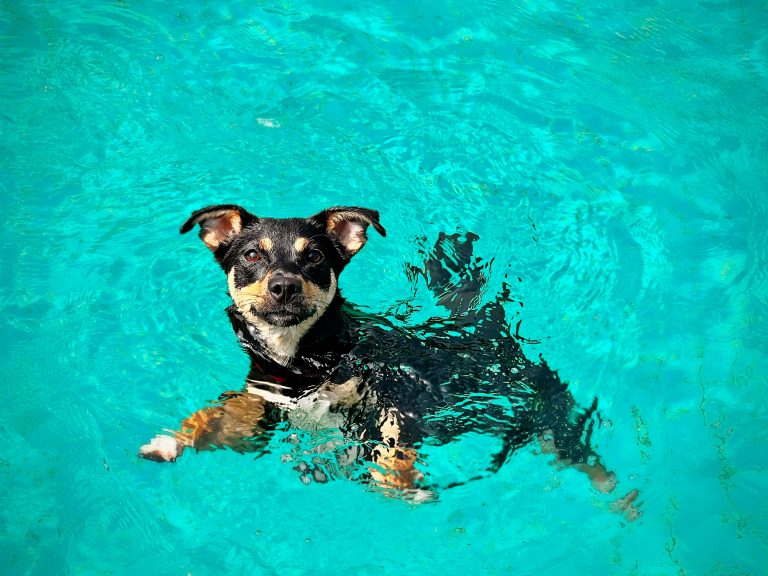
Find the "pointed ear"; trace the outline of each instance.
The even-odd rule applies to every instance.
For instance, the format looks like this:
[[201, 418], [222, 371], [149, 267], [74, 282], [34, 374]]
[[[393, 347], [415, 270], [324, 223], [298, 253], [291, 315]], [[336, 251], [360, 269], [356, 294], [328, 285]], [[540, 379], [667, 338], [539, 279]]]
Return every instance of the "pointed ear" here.
[[188, 219], [180, 228], [180, 233], [184, 234], [193, 229], [196, 224], [200, 224], [199, 236], [210, 250], [215, 252], [221, 245], [226, 244], [239, 234], [244, 226], [257, 218], [238, 205], [216, 205], [203, 208], [192, 213]]
[[323, 226], [329, 236], [337, 245], [346, 261], [352, 258], [365, 244], [367, 240], [366, 230], [370, 224], [381, 236], [386, 236], [386, 232], [379, 222], [379, 213], [374, 210], [356, 207], [333, 207], [325, 210], [310, 218], [309, 220]]

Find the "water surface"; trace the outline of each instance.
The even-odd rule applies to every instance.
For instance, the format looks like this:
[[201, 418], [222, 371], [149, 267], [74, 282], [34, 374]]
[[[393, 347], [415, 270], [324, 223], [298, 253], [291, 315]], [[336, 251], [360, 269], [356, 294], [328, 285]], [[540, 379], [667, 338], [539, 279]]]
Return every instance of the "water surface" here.
[[[680, 574], [762, 574], [767, 563], [768, 325], [768, 164], [768, 9], [763, 2], [636, 2], [199, 2], [4, 2], [0, 8], [0, 307], [0, 430], [0, 572], [7, 574]], [[138, 460], [136, 450], [150, 436], [242, 382], [248, 367], [227, 323], [224, 277], [202, 244], [176, 231], [192, 210], [215, 202], [236, 202], [267, 216], [307, 216], [331, 205], [363, 205], [380, 211], [389, 236], [373, 238], [339, 280], [346, 297], [373, 312], [409, 299], [423, 318], [435, 311], [429, 293], [404, 272], [440, 232], [471, 231], [480, 236], [476, 252], [489, 263], [488, 298], [512, 277], [527, 354], [546, 357], [583, 404], [598, 396], [604, 423], [593, 439], [625, 490], [640, 488], [645, 516], [630, 525], [606, 510], [609, 501], [573, 470], [558, 471], [531, 446], [491, 478], [445, 492], [437, 503], [416, 506], [372, 493], [353, 481], [304, 486], [277, 451], [257, 460], [228, 451], [186, 456], [172, 466]], [[430, 461], [430, 472], [447, 474], [492, 449], [479, 437], [443, 447]]]

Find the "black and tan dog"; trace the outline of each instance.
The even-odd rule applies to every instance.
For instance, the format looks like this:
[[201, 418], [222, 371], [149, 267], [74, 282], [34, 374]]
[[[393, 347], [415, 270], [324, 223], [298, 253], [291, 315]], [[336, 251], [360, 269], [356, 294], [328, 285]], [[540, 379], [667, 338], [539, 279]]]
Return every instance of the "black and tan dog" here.
[[[503, 303], [508, 293], [478, 308], [477, 301], [483, 278], [471, 255], [475, 235], [442, 235], [423, 266], [410, 271], [422, 275], [451, 316], [407, 329], [380, 317], [363, 314], [344, 301], [337, 286], [340, 273], [366, 242], [369, 226], [385, 236], [377, 211], [354, 207], [331, 208], [309, 218], [276, 219], [256, 217], [238, 205], [218, 205], [195, 211], [179, 230], [184, 234], [200, 224], [200, 237], [226, 273], [232, 304], [227, 311], [232, 325], [251, 362], [245, 390], [224, 393], [217, 404], [198, 411], [183, 421], [178, 432], [157, 436], [139, 450], [142, 457], [159, 461], [175, 461], [187, 447], [202, 450], [225, 446], [241, 451], [262, 450], [268, 431], [285, 421], [300, 429], [333, 429], [356, 446], [353, 459], [367, 470], [365, 477], [375, 485], [409, 493], [426, 484], [418, 466], [420, 446], [447, 443], [471, 431], [493, 435], [502, 440], [502, 449], [493, 458], [487, 470], [496, 471], [516, 449], [534, 440], [561, 463], [585, 472], [600, 491], [611, 491], [616, 482], [589, 445], [596, 406], [580, 411], [566, 387], [544, 361], [528, 361], [506, 322]], [[636, 514], [632, 504], [637, 492], [630, 492], [619, 506]], [[325, 474], [315, 470], [315, 478], [324, 480]]]

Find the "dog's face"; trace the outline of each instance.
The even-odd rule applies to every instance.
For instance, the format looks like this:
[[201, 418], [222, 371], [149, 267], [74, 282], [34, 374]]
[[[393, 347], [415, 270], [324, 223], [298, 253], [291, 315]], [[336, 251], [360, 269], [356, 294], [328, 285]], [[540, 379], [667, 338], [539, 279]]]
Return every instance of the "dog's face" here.
[[296, 341], [319, 319], [336, 296], [338, 276], [348, 262], [363, 246], [367, 239], [366, 231], [369, 225], [385, 236], [385, 231], [379, 223], [378, 213], [364, 208], [346, 207], [331, 208], [307, 219], [294, 218], [284, 219], [260, 218], [235, 205], [219, 205], [204, 208], [193, 213], [180, 230], [183, 234], [199, 224], [201, 238], [227, 274], [229, 292], [239, 312], [267, 339], [276, 333], [292, 336]]

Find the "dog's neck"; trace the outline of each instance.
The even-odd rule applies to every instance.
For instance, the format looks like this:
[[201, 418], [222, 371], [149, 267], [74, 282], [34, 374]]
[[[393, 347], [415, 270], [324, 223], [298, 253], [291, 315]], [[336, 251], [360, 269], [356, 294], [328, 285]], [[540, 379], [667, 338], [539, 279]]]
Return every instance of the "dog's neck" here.
[[298, 375], [316, 374], [325, 363], [323, 358], [341, 353], [346, 339], [347, 323], [343, 309], [344, 299], [337, 293], [322, 315], [294, 326], [284, 327], [274, 326], [262, 321], [256, 322], [251, 318], [247, 319], [233, 306], [227, 310], [234, 329], [244, 348], [250, 355], [254, 364], [261, 367], [261, 371], [266, 373], [286, 371]]

